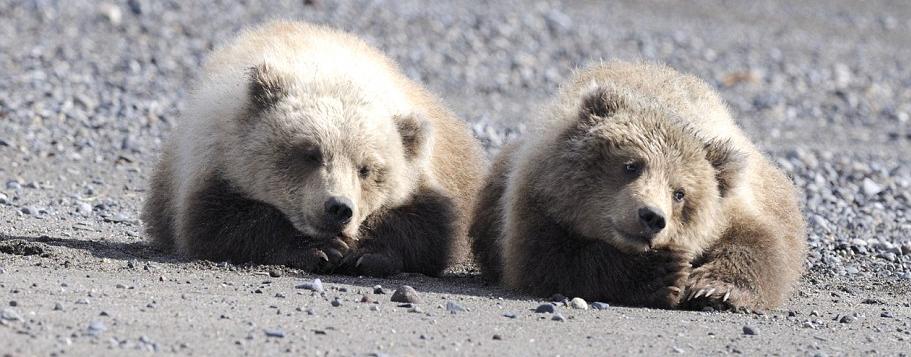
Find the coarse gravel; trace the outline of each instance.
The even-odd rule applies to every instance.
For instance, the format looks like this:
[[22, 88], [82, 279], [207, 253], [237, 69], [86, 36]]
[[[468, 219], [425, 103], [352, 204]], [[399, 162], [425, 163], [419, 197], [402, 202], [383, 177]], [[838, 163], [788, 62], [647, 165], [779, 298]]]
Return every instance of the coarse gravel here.
[[[566, 354], [603, 351], [638, 353], [762, 353], [807, 354], [904, 353], [911, 338], [911, 106], [911, 3], [904, 1], [632, 1], [498, 1], [494, 2], [346, 1], [110, 1], [0, 0], [0, 301], [5, 305], [0, 320], [0, 340], [13, 342], [0, 350], [15, 355], [88, 353], [103, 348], [187, 353], [211, 351], [407, 354], [444, 343], [443, 354], [489, 353], [506, 347], [516, 354]], [[473, 266], [460, 266], [444, 279], [404, 276], [389, 280], [306, 276], [287, 268], [236, 267], [226, 263], [190, 262], [162, 254], [145, 244], [139, 214], [149, 175], [164, 141], [173, 131], [206, 52], [244, 27], [274, 18], [292, 18], [327, 24], [358, 34], [396, 59], [409, 77], [424, 82], [469, 123], [490, 153], [524, 133], [524, 124], [574, 68], [604, 59], [656, 60], [705, 79], [718, 90], [745, 131], [797, 184], [808, 225], [807, 275], [790, 303], [769, 315], [670, 312], [618, 308], [591, 301], [591, 309], [560, 309], [561, 327], [574, 333], [547, 338], [537, 333], [554, 329], [551, 319], [532, 312], [547, 299], [534, 299], [482, 284]], [[414, 315], [390, 301], [390, 287], [413, 286], [424, 303]], [[337, 338], [360, 327], [366, 330], [359, 344]], [[564, 350], [534, 345], [551, 341], [579, 344]], [[609, 328], [618, 324], [642, 325], [628, 333]], [[616, 344], [619, 337], [638, 338], [630, 344]], [[646, 332], [671, 326], [684, 331]], [[397, 322], [392, 328], [374, 315]], [[785, 338], [787, 343], [769, 344], [772, 338]], [[370, 303], [357, 303], [373, 291]]]

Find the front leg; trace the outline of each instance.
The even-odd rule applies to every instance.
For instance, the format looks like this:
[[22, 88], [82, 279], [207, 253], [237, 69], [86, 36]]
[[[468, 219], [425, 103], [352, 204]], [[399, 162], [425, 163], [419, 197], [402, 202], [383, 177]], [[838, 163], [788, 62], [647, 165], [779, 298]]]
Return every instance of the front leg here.
[[712, 307], [718, 310], [737, 310], [774, 308], [786, 299], [797, 280], [802, 270], [804, 247], [797, 231], [769, 224], [763, 224], [757, 219], [740, 219], [733, 220], [730, 228], [726, 230], [721, 239], [699, 260], [688, 280], [683, 307], [696, 310]]
[[456, 208], [452, 199], [436, 191], [425, 189], [415, 195], [411, 202], [402, 206], [374, 214], [363, 225], [359, 233], [360, 245], [355, 253], [346, 258], [347, 270], [352, 273], [379, 277], [392, 275], [402, 272], [421, 273], [430, 276], [438, 276], [449, 265], [457, 237], [455, 235]]
[[183, 251], [193, 257], [216, 261], [227, 261], [237, 264], [250, 262], [260, 264], [286, 265], [312, 272], [330, 272], [348, 249], [348, 245], [340, 239], [318, 240], [302, 235], [279, 210], [267, 204], [247, 198], [226, 181], [212, 177], [205, 186], [190, 196], [190, 204], [186, 207], [179, 237]]

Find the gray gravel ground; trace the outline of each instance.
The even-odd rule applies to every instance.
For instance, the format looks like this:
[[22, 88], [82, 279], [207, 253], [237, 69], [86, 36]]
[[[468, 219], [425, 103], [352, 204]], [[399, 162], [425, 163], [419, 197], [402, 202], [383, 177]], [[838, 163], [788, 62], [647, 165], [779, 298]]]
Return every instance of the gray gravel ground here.
[[[448, 354], [670, 353], [895, 354], [911, 350], [911, 97], [911, 3], [904, 1], [708, 1], [698, 2], [636, 1], [498, 2], [331, 1], [211, 2], [130, 0], [121, 2], [0, 0], [0, 304], [0, 352], [14, 355], [118, 353], [120, 348], [187, 353], [419, 354], [422, 349]], [[390, 280], [321, 277], [326, 287], [322, 294], [293, 287], [313, 278], [283, 268], [248, 267], [177, 261], [143, 245], [138, 214], [147, 179], [162, 142], [172, 130], [206, 51], [244, 26], [278, 17], [311, 20], [358, 33], [399, 61], [408, 75], [429, 85], [472, 125], [491, 152], [523, 131], [523, 122], [575, 66], [610, 58], [658, 60], [706, 79], [720, 91], [743, 127], [802, 188], [810, 230], [809, 272], [798, 294], [781, 310], [759, 315], [672, 312], [612, 307], [606, 310], [557, 308], [565, 322], [530, 312], [542, 302], [482, 284], [470, 267], [457, 267], [451, 277], [440, 279], [406, 276]], [[401, 308], [388, 299], [399, 284], [413, 285], [425, 303]], [[375, 284], [383, 284], [387, 295], [373, 294]], [[359, 303], [364, 295], [380, 304]]]

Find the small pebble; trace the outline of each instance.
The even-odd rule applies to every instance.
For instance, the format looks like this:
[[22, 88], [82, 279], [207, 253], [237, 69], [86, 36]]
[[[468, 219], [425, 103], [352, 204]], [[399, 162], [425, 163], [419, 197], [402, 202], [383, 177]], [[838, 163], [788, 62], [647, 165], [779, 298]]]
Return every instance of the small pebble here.
[[84, 202], [80, 202], [77, 206], [77, 212], [84, 215], [87, 215], [93, 212], [93, 207], [89, 204]]
[[748, 326], [743, 326], [742, 331], [744, 335], [757, 335], [759, 334], [757, 329], [751, 326], [746, 325]]
[[455, 314], [461, 312], [465, 312], [466, 310], [462, 305], [450, 301], [446, 303], [446, 310], [452, 314]]
[[855, 317], [851, 315], [844, 315], [838, 320], [840, 323], [847, 324], [854, 323], [852, 322], [856, 321], [856, 317]]
[[14, 300], [10, 301], [9, 302], [9, 306], [14, 307], [18, 306], [18, 302]]
[[391, 299], [392, 302], [409, 303], [418, 304], [422, 302], [417, 292], [410, 286], [406, 285], [402, 285], [392, 294]]
[[123, 17], [121, 9], [116, 5], [107, 2], [103, 2], [98, 5], [98, 9], [99, 13], [113, 25], [119, 25], [121, 22]]
[[336, 307], [341, 306], [341, 302], [338, 298], [334, 298], [331, 302], [331, 306]]
[[375, 285], [373, 288], [373, 293], [376, 294], [384, 294], [386, 293], [381, 285]]
[[296, 286], [295, 287], [295, 288], [309, 290], [317, 292], [323, 292], [324, 290], [321, 280], [317, 278], [309, 282], [305, 282]]
[[363, 303], [371, 303], [376, 302], [368, 295], [363, 295], [361, 298], [360, 302]]
[[892, 318], [894, 317], [892, 313], [888, 311], [883, 311], [880, 315], [881, 317], [886, 318]]
[[286, 337], [285, 336], [285, 332], [279, 329], [265, 329], [264, 332], [267, 337], [282, 338]]
[[280, 270], [274, 269], [269, 271], [269, 276], [273, 278], [277, 278], [282, 276], [282, 272]]
[[420, 308], [421, 307], [416, 305], [412, 307], [408, 310], [408, 312], [413, 313], [423, 313], [423, 310]]
[[575, 309], [587, 310], [589, 307], [587, 303], [584, 299], [578, 297], [574, 298], [570, 301], [570, 306]]
[[63, 305], [60, 303], [55, 303], [54, 307], [53, 308], [54, 311], [62, 311], [63, 309]]
[[547, 303], [546, 304], [542, 304], [538, 306], [535, 310], [535, 313], [554, 313], [556, 312], [556, 308], [553, 304]]
[[0, 312], [0, 320], [11, 321], [21, 321], [22, 319], [20, 315], [14, 310], [9, 308], [6, 308], [1, 311]]
[[22, 188], [20, 184], [17, 181], [13, 180], [9, 180], [6, 184], [6, 188], [12, 190], [19, 190]]
[[92, 321], [89, 325], [87, 329], [87, 333], [92, 336], [97, 336], [106, 331], [107, 329], [106, 325], [103, 322], [99, 321]]
[[865, 178], [862, 182], [862, 186], [864, 194], [868, 197], [874, 196], [878, 194], [883, 190], [881, 186], [869, 178]]
[[518, 316], [515, 313], [511, 312], [505, 312], [507, 313], [503, 313], [502, 316], [512, 319], [514, 319]]
[[566, 300], [567, 298], [563, 295], [558, 293], [551, 296], [550, 299], [551, 302], [562, 302]]
[[498, 334], [494, 334], [492, 337], [493, 340], [502, 340], [502, 336]]
[[556, 321], [566, 321], [566, 319], [562, 314], [558, 313], [557, 313], [552, 316], [551, 320]]
[[597, 310], [605, 310], [609, 308], [610, 306], [609, 304], [601, 302], [594, 302], [591, 304], [591, 308]]

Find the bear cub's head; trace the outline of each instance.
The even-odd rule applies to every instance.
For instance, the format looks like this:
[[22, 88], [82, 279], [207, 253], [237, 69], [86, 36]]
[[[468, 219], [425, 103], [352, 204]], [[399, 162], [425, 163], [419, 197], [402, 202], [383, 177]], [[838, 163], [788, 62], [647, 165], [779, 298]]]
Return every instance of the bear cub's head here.
[[582, 95], [581, 106], [572, 114], [571, 125], [558, 135], [550, 153], [538, 163], [532, 184], [542, 199], [542, 206], [548, 214], [573, 231], [587, 238], [607, 240], [620, 249], [632, 253], [668, 246], [675, 246], [699, 253], [716, 237], [724, 215], [721, 211], [724, 198], [735, 188], [747, 159], [727, 141], [704, 138], [669, 109], [625, 91], [596, 86]]
[[349, 80], [304, 80], [273, 65], [262, 64], [249, 69], [248, 108], [235, 122], [233, 152], [226, 154], [227, 167], [233, 183], [252, 198], [267, 203], [280, 210], [297, 229], [309, 236], [323, 239], [338, 236], [356, 239], [359, 226], [366, 218], [379, 209], [404, 203], [417, 186], [431, 149], [431, 124], [418, 113], [394, 113], [386, 105], [363, 95], [363, 91]]

